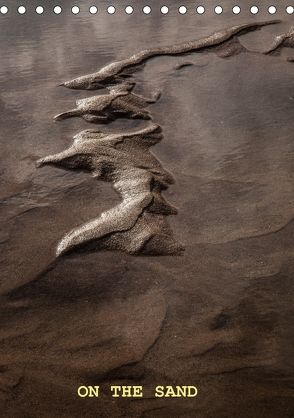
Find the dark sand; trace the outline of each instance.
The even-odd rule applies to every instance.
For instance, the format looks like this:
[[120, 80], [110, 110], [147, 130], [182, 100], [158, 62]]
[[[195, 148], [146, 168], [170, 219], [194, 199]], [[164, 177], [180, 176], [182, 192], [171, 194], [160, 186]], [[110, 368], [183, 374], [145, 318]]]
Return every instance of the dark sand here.
[[[36, 170], [35, 163], [38, 158], [64, 150], [71, 144], [73, 135], [90, 125], [77, 117], [58, 124], [51, 119], [54, 115], [71, 108], [75, 100], [94, 93], [69, 90], [56, 86], [65, 80], [95, 71], [111, 61], [124, 58], [148, 46], [167, 45], [201, 37], [233, 24], [270, 18], [266, 12], [252, 18], [247, 12], [235, 17], [230, 12], [217, 17], [211, 12], [201, 17], [172, 13], [168, 16], [130, 16], [117, 12], [114, 16], [81, 14], [75, 17], [68, 12], [59, 16], [51, 15], [1, 16], [0, 34], [2, 46], [0, 66], [1, 101], [1, 159], [0, 210], [1, 280], [0, 381], [1, 413], [6, 418], [130, 418], [200, 417], [205, 418], [291, 418], [294, 410], [293, 301], [294, 294], [293, 151], [294, 118], [293, 63], [286, 61], [290, 51], [283, 51], [281, 56], [239, 55], [225, 60], [213, 54], [157, 58], [147, 63], [143, 71], [136, 74], [140, 94], [149, 97], [153, 91], [162, 90], [162, 98], [152, 106], [153, 121], [162, 126], [164, 139], [151, 150], [177, 181], [163, 194], [178, 210], [178, 216], [168, 217], [174, 236], [187, 247], [183, 256], [149, 257], [132, 256], [116, 251], [73, 254], [54, 262], [56, 244], [66, 232], [118, 204], [119, 198], [109, 184], [92, 179], [85, 173], [48, 167]], [[270, 49], [274, 36], [290, 29], [292, 17], [279, 12], [284, 23], [245, 35], [241, 41], [247, 48]], [[157, 385], [197, 385], [200, 395], [191, 399], [152, 399], [152, 390]], [[108, 389], [111, 384], [144, 385], [143, 400], [113, 400]], [[100, 399], [78, 399], [75, 389], [82, 384], [102, 385]], [[119, 120], [104, 128], [116, 131], [142, 128], [144, 121]], [[175, 70], [188, 61], [194, 64]]]

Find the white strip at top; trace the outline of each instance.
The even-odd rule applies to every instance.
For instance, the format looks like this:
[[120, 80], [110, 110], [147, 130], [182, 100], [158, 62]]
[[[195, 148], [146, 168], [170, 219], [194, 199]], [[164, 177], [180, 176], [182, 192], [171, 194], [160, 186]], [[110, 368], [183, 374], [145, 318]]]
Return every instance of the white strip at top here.
[[[215, 15], [221, 15], [224, 11], [228, 11], [227, 7], [217, 5], [209, 9], [202, 5], [194, 7], [188, 7], [184, 5], [175, 8], [171, 8], [163, 4], [159, 9], [162, 15], [168, 15], [171, 9], [177, 9], [178, 13], [182, 15], [189, 13], [194, 13], [198, 15], [204, 15], [206, 11], [214, 11]], [[235, 5], [230, 9], [233, 14], [237, 15], [245, 11], [250, 11], [251, 15], [255, 15], [262, 11], [267, 11], [269, 14], [274, 15], [279, 11], [283, 11], [290, 15], [294, 13], [294, 7], [290, 5], [285, 7], [281, 7], [274, 5], [263, 8], [253, 5], [248, 8], [243, 8], [239, 5]], [[152, 8], [148, 5], [138, 8], [129, 5], [123, 8], [121, 12], [131, 15], [135, 12], [139, 12], [149, 16], [153, 12]], [[57, 15], [61, 14], [63, 12], [63, 8], [58, 5], [50, 8], [40, 5], [34, 8], [35, 13], [40, 15], [46, 12], [53, 13]], [[107, 12], [110, 16], [118, 12], [114, 5], [110, 5], [105, 9], [101, 9], [94, 5], [89, 7], [86, 11], [92, 15], [94, 15], [100, 12]], [[21, 15], [23, 15], [28, 11], [26, 7], [22, 5], [19, 6], [14, 9], [10, 9], [7, 5], [2, 5], [0, 8], [0, 14], [4, 15], [16, 12]], [[72, 14], [76, 15], [83, 11], [84, 13], [83, 7], [75, 5], [71, 7]]]

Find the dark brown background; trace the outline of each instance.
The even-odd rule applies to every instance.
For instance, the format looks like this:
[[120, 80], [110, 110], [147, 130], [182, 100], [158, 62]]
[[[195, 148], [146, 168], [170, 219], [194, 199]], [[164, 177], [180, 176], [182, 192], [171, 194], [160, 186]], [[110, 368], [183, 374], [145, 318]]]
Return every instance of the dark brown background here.
[[[63, 150], [78, 131], [90, 126], [78, 119], [54, 124], [53, 115], [73, 107], [74, 100], [94, 93], [68, 90], [56, 86], [62, 81], [97, 70], [105, 64], [147, 47], [171, 44], [200, 37], [236, 23], [273, 18], [266, 12], [267, 2], [256, 2], [263, 10], [253, 18], [248, 11], [249, 2], [241, 1], [245, 10], [237, 17], [231, 13], [232, 1], [225, 2], [225, 13], [217, 17], [212, 11], [213, 2], [204, 2], [209, 9], [203, 16], [196, 16], [193, 2], [182, 2], [191, 8], [186, 16], [179, 15], [176, 10], [177, 2], [163, 2], [173, 8], [168, 16], [160, 16], [158, 2], [148, 2], [155, 11], [147, 17], [138, 11], [128, 17], [118, 5], [116, 15], [110, 16], [105, 12], [106, 2], [99, 2], [100, 14], [92, 16], [87, 12], [90, 2], [84, 1], [81, 13], [75, 17], [70, 11], [71, 2], [63, 1], [64, 11], [59, 17], [48, 11], [39, 17], [33, 11], [34, 2], [21, 2], [31, 9], [21, 17], [15, 11], [17, 2], [9, 1], [10, 13], [0, 17], [1, 60], [0, 65], [1, 100], [0, 105], [1, 152], [0, 217], [1, 275], [0, 396], [3, 402], [2, 412], [4, 418], [70, 418], [119, 417], [284, 418], [293, 416], [293, 318], [293, 230], [293, 184], [294, 118], [293, 64], [285, 62], [286, 51], [282, 57], [242, 55], [225, 60], [212, 55], [192, 54], [188, 56], [157, 58], [147, 63], [144, 71], [136, 74], [138, 90], [148, 95], [159, 88], [163, 96], [151, 109], [155, 122], [163, 126], [164, 140], [152, 150], [175, 177], [176, 183], [165, 195], [180, 213], [170, 219], [175, 235], [187, 247], [183, 257], [133, 257], [117, 252], [95, 253], [64, 258], [46, 272], [46, 267], [53, 261], [56, 244], [65, 232], [116, 204], [119, 200], [109, 185], [96, 181], [86, 174], [48, 167], [36, 170], [35, 159]], [[244, 45], [259, 50], [268, 48], [274, 35], [289, 29], [294, 18], [284, 12], [285, 2], [276, 2], [283, 23], [241, 37]], [[192, 399], [152, 399], [152, 390], [156, 384], [197, 385], [200, 396]], [[110, 384], [144, 385], [144, 400], [114, 400], [108, 394]], [[82, 384], [102, 385], [100, 399], [78, 399], [75, 389]], [[116, 130], [138, 126], [134, 121], [118, 121], [106, 129]], [[196, 64], [176, 71], [175, 66], [186, 61]], [[43, 6], [52, 8], [56, 2], [40, 2]]]

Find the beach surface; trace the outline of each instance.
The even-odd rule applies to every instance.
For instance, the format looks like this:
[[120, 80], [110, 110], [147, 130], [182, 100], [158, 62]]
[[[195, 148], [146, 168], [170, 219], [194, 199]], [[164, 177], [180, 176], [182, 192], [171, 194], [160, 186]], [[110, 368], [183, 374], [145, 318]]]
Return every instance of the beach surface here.
[[[225, 59], [214, 54], [196, 53], [173, 57], [155, 57], [134, 75], [137, 93], [149, 97], [159, 90], [162, 97], [150, 106], [152, 122], [161, 126], [163, 139], [151, 148], [154, 156], [176, 181], [161, 195], [179, 211], [167, 219], [175, 239], [186, 248], [182, 255], [132, 255], [119, 251], [74, 252], [56, 259], [56, 246], [67, 232], [119, 204], [121, 199], [109, 183], [97, 180], [85, 172], [49, 166], [36, 168], [37, 159], [66, 150], [77, 132], [94, 127], [81, 117], [55, 122], [53, 116], [72, 108], [75, 101], [101, 93], [57, 87], [63, 82], [98, 70], [105, 65], [147, 48], [171, 45], [200, 38], [232, 25], [273, 19], [264, 9], [255, 17], [244, 11], [239, 16], [232, 15], [229, 1], [223, 14], [217, 17], [212, 11], [213, 2], [206, 2], [209, 9], [203, 16], [197, 16], [191, 6], [186, 15], [180, 15], [171, 1], [166, 3], [173, 10], [166, 16], [160, 15], [156, 1], [148, 2], [154, 11], [148, 16], [138, 11], [128, 17], [119, 6], [113, 16], [104, 12], [108, 3], [100, 1], [99, 14], [91, 16], [88, 11], [91, 2], [85, 1], [78, 16], [70, 12], [71, 3], [65, 0], [63, 13], [58, 16], [49, 11], [40, 16], [32, 11], [34, 2], [23, 1], [29, 10], [23, 17], [12, 10], [16, 2], [11, 2], [10, 13], [1, 17], [0, 106], [1, 179], [0, 184], [0, 258], [1, 266], [0, 301], [0, 399], [5, 418], [145, 418], [186, 417], [291, 418], [294, 410], [293, 296], [294, 171], [293, 64], [286, 59], [294, 54], [294, 50], [284, 50], [280, 56], [242, 53]], [[275, 36], [290, 30], [292, 19], [282, 8], [274, 15], [283, 22], [242, 36], [240, 40], [246, 48], [263, 51], [269, 48]], [[155, 385], [195, 385], [199, 391], [196, 398], [153, 398]], [[143, 399], [117, 399], [110, 396], [109, 385], [143, 385]], [[124, 118], [101, 127], [102, 132], [126, 132], [147, 127], [149, 122]], [[82, 385], [101, 385], [100, 398], [78, 398], [76, 389]], [[244, 0], [244, 8], [252, 4]]]

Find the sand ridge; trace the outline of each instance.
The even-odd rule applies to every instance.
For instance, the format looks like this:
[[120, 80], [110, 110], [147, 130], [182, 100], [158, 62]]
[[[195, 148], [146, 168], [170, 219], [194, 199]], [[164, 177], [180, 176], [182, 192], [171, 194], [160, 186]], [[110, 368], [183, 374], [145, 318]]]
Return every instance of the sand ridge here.
[[[84, 130], [74, 137], [74, 143], [66, 151], [37, 160], [37, 165], [51, 164], [70, 169], [83, 169], [90, 172], [95, 177], [112, 183], [122, 200], [120, 204], [67, 233], [59, 243], [56, 252], [57, 256], [79, 248], [120, 250], [133, 254], [152, 254], [161, 255], [180, 254], [183, 250], [182, 245], [176, 242], [166, 220], [166, 216], [176, 214], [177, 210], [164, 199], [161, 192], [173, 183], [173, 178], [162, 166], [155, 156], [148, 149], [162, 139], [161, 127], [153, 124], [144, 129], [116, 134], [105, 134], [97, 130]], [[126, 117], [130, 119], [151, 119], [151, 114], [145, 108], [159, 98], [159, 93], [152, 98], [146, 98], [134, 93], [135, 82], [125, 82], [125, 78], [129, 78], [147, 59], [161, 55], [176, 55], [194, 51], [212, 51], [222, 58], [227, 58], [245, 52], [251, 52], [240, 43], [238, 36], [280, 21], [273, 20], [263, 22], [233, 26], [196, 41], [191, 41], [184, 44], [144, 50], [127, 59], [109, 64], [96, 73], [77, 78], [62, 84], [67, 87], [77, 89], [93, 89], [107, 87], [109, 93], [81, 99], [76, 101], [76, 108], [55, 116], [56, 120], [79, 116], [92, 123], [105, 123], [113, 121], [120, 117]], [[271, 52], [284, 46], [293, 46], [293, 29], [288, 33], [276, 38]], [[107, 86], [109, 82], [116, 85]]]

